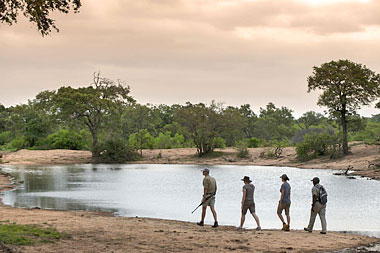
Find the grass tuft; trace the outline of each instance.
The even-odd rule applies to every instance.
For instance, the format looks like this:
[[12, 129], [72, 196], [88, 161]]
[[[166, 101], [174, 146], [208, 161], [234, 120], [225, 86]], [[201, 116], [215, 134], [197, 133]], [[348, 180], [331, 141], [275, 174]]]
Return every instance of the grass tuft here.
[[19, 225], [15, 223], [9, 224], [4, 224], [2, 221], [0, 224], [0, 239], [4, 244], [13, 245], [32, 245], [37, 242], [44, 243], [53, 243], [61, 238], [61, 234], [55, 229], [51, 228], [44, 228], [38, 227], [34, 225]]

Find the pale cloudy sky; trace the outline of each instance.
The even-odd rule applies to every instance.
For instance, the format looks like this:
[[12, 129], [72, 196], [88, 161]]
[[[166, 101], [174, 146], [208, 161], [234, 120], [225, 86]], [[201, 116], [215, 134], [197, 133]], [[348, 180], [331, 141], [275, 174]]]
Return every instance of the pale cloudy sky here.
[[[309, 110], [324, 111], [316, 105], [317, 93], [307, 94], [307, 76], [311, 74], [313, 66], [332, 60], [347, 59], [363, 64], [380, 74], [380, 0], [169, 0], [84, 0], [79, 14], [55, 15], [60, 32], [44, 38], [21, 15], [19, 24], [10, 27], [0, 23], [0, 103], [8, 106], [26, 102], [42, 90], [58, 88], [64, 84], [76, 87], [90, 85], [93, 72], [100, 70], [104, 77], [124, 80], [131, 86], [132, 94], [139, 103], [168, 104], [174, 103], [222, 101], [229, 105], [251, 104], [255, 112], [269, 102], [294, 109], [296, 117]], [[366, 108], [360, 114], [369, 116], [380, 111], [376, 109]]]

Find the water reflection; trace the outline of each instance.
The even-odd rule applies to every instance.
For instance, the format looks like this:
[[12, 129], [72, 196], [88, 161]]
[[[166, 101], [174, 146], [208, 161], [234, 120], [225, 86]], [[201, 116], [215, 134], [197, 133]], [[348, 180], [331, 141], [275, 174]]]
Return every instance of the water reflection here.
[[[194, 222], [199, 220], [200, 213], [190, 214], [200, 200], [202, 193], [202, 175], [200, 171], [201, 167], [196, 165], [95, 165], [87, 164], [72, 166], [55, 166], [34, 168], [23, 166], [3, 166], [4, 170], [12, 173], [18, 182], [23, 179], [24, 183], [21, 188], [4, 194], [4, 203], [17, 207], [36, 207], [67, 210], [110, 211], [122, 216], [136, 216], [174, 219]], [[289, 175], [292, 188], [292, 204], [291, 208], [292, 228], [302, 229], [308, 222], [311, 200], [311, 178], [318, 176], [330, 195], [327, 209], [328, 230], [340, 231], [356, 231], [363, 233], [380, 236], [380, 221], [378, 217], [380, 209], [380, 199], [377, 194], [380, 190], [380, 182], [362, 179], [349, 180], [344, 177], [334, 176], [330, 170], [304, 170], [292, 168], [285, 168], [250, 166], [211, 166], [211, 174], [217, 179], [218, 185], [216, 208], [221, 224], [238, 225], [240, 214], [241, 189], [242, 185], [240, 179], [245, 175], [252, 177], [256, 187], [255, 198], [257, 213], [261, 219], [263, 228], [277, 228], [281, 225], [276, 214], [276, 207], [279, 197], [279, 190], [281, 183], [279, 177], [283, 172]], [[249, 228], [255, 226], [254, 219], [247, 219], [246, 224]], [[213, 221], [209, 212], [206, 218], [207, 223]], [[314, 227], [320, 230], [320, 224], [318, 218]]]

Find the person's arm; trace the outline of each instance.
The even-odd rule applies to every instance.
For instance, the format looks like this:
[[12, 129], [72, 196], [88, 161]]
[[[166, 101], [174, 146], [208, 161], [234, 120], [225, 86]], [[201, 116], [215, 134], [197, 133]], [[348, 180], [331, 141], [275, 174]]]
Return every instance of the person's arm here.
[[279, 203], [282, 203], [282, 201], [284, 197], [285, 190], [283, 189], [281, 189], [281, 195]]
[[314, 193], [314, 189], [312, 189], [312, 206], [311, 210], [313, 213], [315, 204], [317, 202], [318, 198], [316, 194]]
[[241, 203], [243, 208], [243, 206], [245, 201], [246, 195], [246, 189], [243, 188], [243, 191], [242, 202]]

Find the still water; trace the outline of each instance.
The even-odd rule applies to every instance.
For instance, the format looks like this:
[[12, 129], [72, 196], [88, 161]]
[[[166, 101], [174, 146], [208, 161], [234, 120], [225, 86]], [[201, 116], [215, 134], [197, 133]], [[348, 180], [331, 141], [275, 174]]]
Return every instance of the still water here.
[[[131, 217], [135, 216], [170, 219], [195, 222], [200, 220], [200, 208], [194, 214], [190, 213], [200, 202], [203, 191], [202, 184], [203, 176], [200, 170], [205, 167], [197, 165], [120, 165], [86, 164], [82, 165], [48, 166], [44, 167], [10, 166], [2, 166], [3, 170], [11, 173], [17, 181], [25, 181], [19, 189], [5, 193], [3, 197], [3, 203], [16, 207], [38, 207], [47, 209], [105, 211], [113, 212], [117, 215]], [[262, 229], [281, 228], [281, 223], [276, 214], [277, 204], [280, 197], [279, 191], [281, 184], [280, 175], [285, 173], [289, 176], [292, 189], [291, 198], [291, 228], [296, 229], [301, 229], [308, 224], [311, 204], [312, 177], [319, 176], [328, 193], [327, 215], [328, 229], [336, 231], [354, 231], [364, 234], [380, 237], [380, 182], [363, 179], [351, 180], [341, 176], [333, 176], [331, 170], [309, 170], [285, 167], [241, 166], [222, 165], [224, 166], [210, 166], [210, 175], [216, 178], [218, 186], [216, 205], [220, 225], [238, 225], [240, 218], [240, 205], [243, 184], [240, 179], [245, 175], [251, 177], [256, 188], [255, 192], [256, 212], [261, 220]], [[251, 216], [247, 216], [245, 226], [252, 229], [256, 226]], [[206, 217], [206, 223], [213, 224], [212, 215], [209, 210]], [[318, 217], [314, 229], [320, 229], [320, 222]]]

